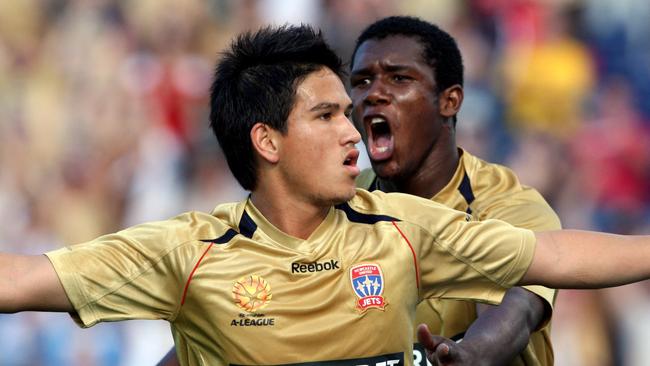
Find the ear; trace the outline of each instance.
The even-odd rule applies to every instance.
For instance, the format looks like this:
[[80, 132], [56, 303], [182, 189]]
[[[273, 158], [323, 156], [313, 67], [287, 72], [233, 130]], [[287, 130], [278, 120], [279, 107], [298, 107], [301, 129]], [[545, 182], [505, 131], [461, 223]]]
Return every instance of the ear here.
[[458, 84], [456, 84], [446, 89], [441, 93], [440, 93], [438, 102], [439, 104], [439, 112], [443, 117], [450, 118], [456, 115], [460, 109], [463, 101], [464, 95], [463, 88]]
[[265, 160], [272, 164], [279, 162], [279, 137], [280, 133], [266, 124], [258, 122], [251, 129], [250, 135], [253, 147], [258, 154]]

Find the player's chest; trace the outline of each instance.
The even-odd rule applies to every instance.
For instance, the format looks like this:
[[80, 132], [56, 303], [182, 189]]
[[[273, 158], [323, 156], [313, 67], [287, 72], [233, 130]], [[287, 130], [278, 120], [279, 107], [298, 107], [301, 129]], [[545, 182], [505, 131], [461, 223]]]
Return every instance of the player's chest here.
[[[330, 243], [329, 249], [310, 253], [300, 253], [265, 247], [255, 250], [236, 251], [220, 256], [215, 253], [203, 263], [190, 284], [188, 299], [182, 314], [188, 322], [219, 342], [219, 348], [243, 364], [267, 363], [276, 364], [288, 363], [281, 355], [289, 355], [299, 349], [314, 356], [308, 360], [326, 360], [337, 355], [377, 355], [398, 347], [400, 343], [408, 344], [410, 329], [406, 325], [417, 301], [417, 283], [413, 252], [399, 235], [366, 235], [357, 237], [355, 233], [351, 237]], [[262, 342], [271, 353], [253, 351]], [[384, 345], [377, 350], [377, 344]]]

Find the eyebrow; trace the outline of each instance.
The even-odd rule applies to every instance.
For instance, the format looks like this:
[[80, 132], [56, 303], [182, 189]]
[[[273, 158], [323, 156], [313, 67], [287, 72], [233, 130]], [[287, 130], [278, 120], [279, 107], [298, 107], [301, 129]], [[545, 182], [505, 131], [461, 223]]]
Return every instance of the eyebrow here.
[[[327, 102], [322, 102], [324, 103], [320, 103], [309, 110], [312, 112], [326, 110], [337, 110], [341, 109], [341, 105], [339, 103]], [[349, 112], [353, 109], [353, 104], [349, 103], [345, 108], [345, 112]]]
[[[412, 66], [404, 64], [392, 64], [380, 63], [380, 67], [385, 70], [389, 72], [392, 72], [408, 70], [413, 68]], [[369, 66], [368, 67], [360, 69], [351, 71], [351, 76], [367, 74], [371, 74]]]
[[336, 103], [328, 102], [322, 102], [311, 108], [310, 111], [330, 110], [331, 109], [340, 109], [340, 104]]

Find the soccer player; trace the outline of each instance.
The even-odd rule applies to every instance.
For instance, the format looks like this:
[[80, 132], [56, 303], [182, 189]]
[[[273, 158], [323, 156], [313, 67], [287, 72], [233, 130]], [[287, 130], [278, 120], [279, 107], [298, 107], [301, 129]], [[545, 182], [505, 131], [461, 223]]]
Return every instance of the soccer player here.
[[[366, 145], [373, 168], [362, 172], [357, 181], [358, 186], [366, 189], [408, 193], [433, 200], [458, 210], [470, 213], [477, 220], [500, 219], [516, 226], [538, 231], [561, 229], [559, 218], [536, 190], [521, 185], [512, 171], [502, 166], [485, 162], [457, 147], [455, 139], [456, 116], [463, 101], [463, 68], [461, 54], [453, 38], [435, 25], [413, 17], [396, 16], [382, 19], [368, 26], [358, 38], [351, 63], [351, 95], [354, 107], [353, 117]], [[533, 285], [527, 289], [515, 288], [508, 291], [501, 305], [485, 310], [480, 321], [469, 327], [477, 318], [476, 303], [458, 300], [430, 300], [422, 302], [417, 309], [416, 323], [426, 323], [432, 332], [457, 340], [464, 338], [459, 345], [446, 342], [454, 350], [438, 362], [442, 364], [451, 363], [501, 365], [510, 362], [514, 365], [553, 365], [553, 357], [549, 325], [533, 333], [545, 318], [545, 310], [552, 307], [556, 291]], [[414, 352], [415, 362], [424, 361], [421, 348], [417, 346]]]
[[[359, 173], [355, 145], [361, 137], [348, 118], [353, 107], [340, 78], [341, 62], [319, 35], [307, 26], [264, 29], [238, 37], [217, 67], [211, 98], [211, 124], [235, 177], [252, 195], [242, 202], [218, 206], [212, 214], [189, 212], [166, 221], [147, 223], [38, 256], [0, 254], [0, 311], [48, 310], [69, 312], [81, 326], [92, 326], [98, 322], [134, 319], [165, 319], [171, 323], [180, 362], [184, 365], [288, 365], [309, 363], [313, 365], [411, 365], [415, 306], [423, 298], [464, 298], [497, 303], [508, 286], [533, 284], [579, 288], [613, 286], [650, 278], [650, 237], [571, 231], [532, 232], [497, 220], [475, 221], [467, 214], [419, 197], [354, 189], [354, 180]], [[422, 327], [418, 336], [427, 348], [434, 351], [438, 345]]]

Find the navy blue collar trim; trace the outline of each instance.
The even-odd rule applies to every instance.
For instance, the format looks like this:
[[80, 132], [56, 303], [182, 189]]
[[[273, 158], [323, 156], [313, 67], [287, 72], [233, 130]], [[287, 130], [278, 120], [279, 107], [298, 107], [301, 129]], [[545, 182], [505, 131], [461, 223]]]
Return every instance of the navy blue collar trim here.
[[228, 242], [235, 236], [238, 234], [244, 235], [246, 237], [250, 239], [253, 235], [257, 228], [257, 226], [250, 216], [244, 211], [240, 220], [238, 230], [239, 228], [239, 232], [233, 229], [229, 229], [226, 233], [219, 237], [215, 239], [205, 240], [200, 241], [207, 242], [211, 242], [217, 244], [224, 244]]
[[239, 233], [233, 229], [229, 229], [226, 233], [219, 237], [215, 239], [207, 240], [202, 240], [200, 241], [207, 242], [211, 242], [217, 244], [224, 244], [228, 242], [235, 236]]
[[[466, 172], [465, 173], [458, 189], [464, 198], [468, 205], [469, 206], [475, 199], [472, 189], [470, 180]], [[471, 214], [472, 212], [470, 208], [468, 206], [467, 213]]]
[[366, 214], [358, 212], [351, 208], [347, 202], [340, 204], [335, 206], [335, 208], [343, 211], [351, 222], [369, 224], [374, 224], [378, 222], [388, 222], [399, 221], [401, 220], [386, 215]]
[[239, 230], [241, 234], [248, 238], [252, 238], [252, 237], [254, 233], [257, 229], [257, 225], [256, 224], [246, 211], [244, 209], [244, 211], [240, 220], [239, 225]]

